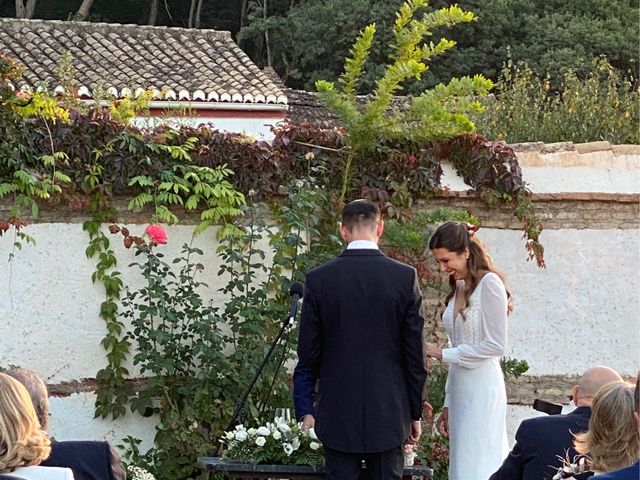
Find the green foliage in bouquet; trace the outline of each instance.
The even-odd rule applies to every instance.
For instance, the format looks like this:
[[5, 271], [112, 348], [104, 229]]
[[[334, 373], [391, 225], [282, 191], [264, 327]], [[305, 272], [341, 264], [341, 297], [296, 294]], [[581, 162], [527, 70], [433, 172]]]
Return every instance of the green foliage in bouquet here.
[[268, 422], [248, 429], [243, 425], [236, 426], [234, 430], [225, 432], [220, 441], [225, 447], [223, 458], [239, 462], [257, 464], [264, 463], [318, 466], [324, 464], [324, 455], [321, 442], [317, 438], [313, 428], [308, 430], [302, 429], [301, 424], [293, 421], [285, 421], [280, 418], [275, 418], [273, 422]]

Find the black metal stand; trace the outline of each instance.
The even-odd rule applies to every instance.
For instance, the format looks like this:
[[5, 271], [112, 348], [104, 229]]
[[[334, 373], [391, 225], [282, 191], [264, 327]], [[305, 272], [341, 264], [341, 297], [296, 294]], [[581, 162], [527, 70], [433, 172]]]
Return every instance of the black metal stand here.
[[[241, 398], [231, 419], [224, 431], [229, 431], [234, 426], [240, 415], [243, 409], [247, 399], [270, 358], [286, 330], [290, 325], [290, 318], [288, 317], [282, 321], [282, 325], [278, 333], [274, 339], [266, 355], [257, 370], [251, 382]], [[219, 456], [220, 445], [218, 445], [211, 456], [215, 457]]]

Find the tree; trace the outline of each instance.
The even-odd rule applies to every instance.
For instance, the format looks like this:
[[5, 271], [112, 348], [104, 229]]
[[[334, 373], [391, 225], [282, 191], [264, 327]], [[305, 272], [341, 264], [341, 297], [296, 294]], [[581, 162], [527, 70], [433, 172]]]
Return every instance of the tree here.
[[474, 15], [455, 6], [417, 15], [427, 6], [428, 0], [407, 0], [398, 11], [392, 30], [393, 41], [390, 45], [390, 61], [385, 64], [383, 72], [376, 80], [372, 95], [362, 105], [357, 98], [357, 86], [362, 77], [376, 31], [376, 24], [368, 25], [360, 34], [344, 63], [344, 71], [340, 77], [337, 86], [332, 82], [321, 80], [315, 83], [320, 96], [331, 110], [337, 115], [348, 132], [343, 172], [343, 179], [340, 201], [344, 199], [350, 187], [351, 170], [357, 167], [361, 172], [377, 160], [375, 154], [397, 142], [418, 144], [430, 141], [447, 139], [474, 130], [474, 126], [466, 114], [479, 111], [481, 107], [475, 98], [486, 95], [492, 87], [492, 82], [479, 75], [454, 79], [447, 85], [440, 84], [436, 88], [423, 91], [419, 96], [409, 99], [407, 109], [390, 109], [395, 94], [411, 79], [420, 79], [427, 70], [427, 64], [432, 58], [442, 54], [454, 46], [456, 42], [443, 38], [437, 43], [427, 40], [435, 28], [473, 21]]
[[155, 25], [157, 20], [158, 11], [159, 5], [159, 0], [151, 0], [147, 25]]
[[73, 21], [86, 21], [89, 15], [91, 8], [93, 4], [94, 0], [83, 0], [81, 5], [78, 10], [73, 17]]
[[[561, 78], [561, 72], [569, 68], [585, 76], [592, 59], [604, 55], [613, 66], [624, 72], [638, 70], [637, 32], [640, 28], [640, 5], [638, 0], [606, 2], [598, 0], [458, 0], [459, 7], [475, 12], [477, 20], [465, 27], [444, 26], [432, 32], [437, 36], [454, 36], [458, 41], [457, 48], [446, 57], [435, 58], [430, 65], [430, 75], [420, 83], [413, 84], [409, 92], [414, 93], [454, 77], [471, 73], [497, 79], [509, 56], [516, 62], [526, 63], [541, 76], [550, 71], [553, 78]], [[269, 31], [269, 43], [274, 69], [294, 88], [312, 89], [315, 81], [320, 78], [335, 80], [340, 74], [341, 59], [346, 55], [351, 44], [351, 33], [366, 24], [389, 25], [394, 21], [393, 15], [402, 0], [309, 0], [293, 3], [289, 0], [269, 0], [269, 15], [265, 18], [254, 6], [238, 36], [241, 45], [259, 66], [267, 63], [263, 32]], [[381, 28], [380, 33], [374, 41], [369, 58], [371, 66], [364, 74], [360, 86], [360, 92], [372, 91], [376, 75], [380, 73], [389, 54], [388, 45], [392, 38]], [[451, 0], [431, 0], [431, 5], [437, 9], [451, 4]]]
[[15, 0], [15, 10], [17, 18], [25, 18], [29, 19], [33, 17], [35, 10], [37, 0]]
[[202, 8], [203, 0], [191, 0], [190, 8], [189, 13], [188, 28], [200, 28], [200, 21]]

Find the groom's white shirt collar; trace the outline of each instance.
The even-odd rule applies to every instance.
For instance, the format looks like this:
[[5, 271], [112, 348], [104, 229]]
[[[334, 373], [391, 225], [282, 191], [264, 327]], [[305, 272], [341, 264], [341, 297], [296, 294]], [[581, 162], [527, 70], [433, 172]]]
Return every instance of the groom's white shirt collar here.
[[379, 248], [377, 244], [371, 241], [367, 240], [357, 240], [350, 242], [347, 247], [347, 250], [354, 249], [373, 249], [378, 250]]

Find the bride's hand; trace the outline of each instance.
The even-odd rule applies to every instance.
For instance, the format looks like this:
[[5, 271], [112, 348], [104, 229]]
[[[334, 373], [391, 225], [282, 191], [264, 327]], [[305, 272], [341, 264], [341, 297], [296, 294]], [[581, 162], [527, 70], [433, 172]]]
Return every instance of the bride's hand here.
[[431, 358], [441, 359], [442, 357], [442, 350], [441, 348], [436, 345], [438, 344], [427, 342], [429, 343], [426, 343], [425, 353], [427, 357], [433, 357]]
[[448, 426], [448, 407], [444, 407], [440, 415], [437, 420], [436, 427], [439, 432], [446, 437], [450, 436], [449, 435]]

